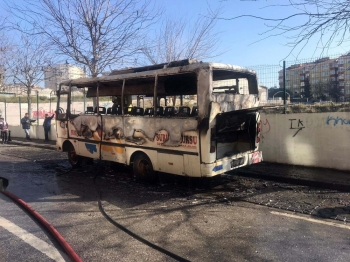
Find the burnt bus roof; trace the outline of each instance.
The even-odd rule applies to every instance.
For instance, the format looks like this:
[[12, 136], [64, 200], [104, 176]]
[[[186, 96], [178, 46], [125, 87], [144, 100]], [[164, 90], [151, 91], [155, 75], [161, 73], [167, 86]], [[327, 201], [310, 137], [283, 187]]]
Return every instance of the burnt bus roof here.
[[109, 75], [97, 77], [92, 77], [73, 79], [62, 81], [59, 85], [70, 85], [75, 86], [79, 88], [88, 87], [95, 87], [98, 83], [105, 84], [111, 82], [119, 82], [124, 79], [141, 78], [153, 77], [156, 75], [161, 76], [174, 74], [195, 72], [196, 70], [205, 68], [209, 68], [226, 71], [230, 71], [243, 74], [256, 75], [255, 71], [242, 67], [229, 64], [216, 63], [210, 62], [199, 62], [195, 60], [183, 60], [167, 63], [154, 65], [142, 67], [131, 68], [119, 70], [113, 70]]

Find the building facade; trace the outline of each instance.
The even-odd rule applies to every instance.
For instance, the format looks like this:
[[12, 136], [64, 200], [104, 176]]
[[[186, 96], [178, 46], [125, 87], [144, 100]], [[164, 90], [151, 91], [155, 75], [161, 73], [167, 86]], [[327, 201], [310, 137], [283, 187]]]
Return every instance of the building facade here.
[[48, 67], [45, 68], [45, 76], [44, 74], [45, 80], [45, 88], [48, 88], [53, 90], [57, 90], [57, 87], [59, 83], [65, 80], [71, 79], [75, 79], [83, 77], [87, 76], [86, 75], [83, 69], [79, 67], [67, 63], [65, 64], [58, 64]]
[[258, 86], [259, 94], [259, 102], [264, 103], [266, 103], [268, 99], [268, 91], [267, 87], [263, 86]]
[[[335, 96], [335, 94], [342, 100], [350, 98], [350, 53], [333, 59], [328, 58], [328, 57], [316, 60], [312, 62], [300, 64], [296, 64], [286, 68], [286, 89], [290, 90], [292, 98], [303, 98], [303, 96], [307, 91], [305, 86], [309, 84], [310, 92], [313, 98], [318, 99], [323, 96], [323, 100], [328, 100]], [[283, 86], [283, 70], [279, 70], [279, 84], [282, 89]]]

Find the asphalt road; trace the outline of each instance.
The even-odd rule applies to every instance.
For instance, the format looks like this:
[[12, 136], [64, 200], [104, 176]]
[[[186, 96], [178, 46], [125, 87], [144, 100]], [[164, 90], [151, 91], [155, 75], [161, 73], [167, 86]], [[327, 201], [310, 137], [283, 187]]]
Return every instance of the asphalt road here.
[[[168, 176], [163, 175], [158, 184], [146, 184], [135, 181], [127, 169], [102, 163], [86, 166], [81, 169], [69, 172], [66, 155], [50, 150], [4, 144], [0, 149], [1, 176], [8, 178], [10, 183], [7, 189], [28, 203], [55, 227], [84, 261], [176, 261], [165, 254], [143, 243], [111, 224], [101, 213], [97, 203], [100, 189], [103, 208], [110, 217], [139, 236], [190, 261], [350, 261], [350, 225], [346, 223], [350, 218], [350, 193], [241, 177], [234, 175], [220, 177], [207, 181]], [[51, 237], [35, 221], [4, 195], [0, 194], [0, 261], [67, 261], [67, 257]]]

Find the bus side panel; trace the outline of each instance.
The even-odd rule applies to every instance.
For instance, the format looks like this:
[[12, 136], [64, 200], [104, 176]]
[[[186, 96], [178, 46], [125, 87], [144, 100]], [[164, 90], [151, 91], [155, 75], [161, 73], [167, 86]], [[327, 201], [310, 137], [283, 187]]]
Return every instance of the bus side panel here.
[[57, 138], [66, 138], [68, 137], [67, 126], [66, 128], [67, 123], [68, 122], [64, 121], [57, 120], [56, 122], [56, 126]]
[[158, 171], [174, 174], [180, 175], [184, 175], [185, 174], [184, 169], [184, 159], [183, 155], [170, 154], [162, 153], [158, 153]]
[[[125, 140], [126, 154], [126, 160], [130, 163], [134, 152], [139, 151], [143, 152], [149, 157], [152, 162], [154, 170], [169, 173], [181, 175], [186, 175], [184, 164], [184, 156], [187, 152], [190, 154], [198, 154], [199, 144], [199, 139], [197, 130], [197, 121], [195, 118], [191, 119], [175, 118], [126, 116], [124, 119], [124, 132], [123, 136]], [[195, 171], [189, 171], [192, 173]]]
[[62, 152], [63, 150], [63, 145], [64, 141], [68, 138], [67, 123], [66, 121], [56, 120], [56, 131], [57, 139], [56, 143], [58, 151]]
[[104, 160], [116, 162], [126, 164], [125, 144], [125, 140], [123, 136], [123, 120], [122, 116], [114, 116], [116, 115], [111, 116], [102, 116], [102, 124], [103, 128], [102, 137], [103, 144], [101, 146], [101, 159]]
[[82, 156], [95, 159], [99, 159], [100, 157], [100, 143], [96, 143], [96, 142], [92, 140], [93, 141], [86, 140], [88, 141], [77, 141], [78, 146], [78, 150], [77, 153]]
[[78, 148], [76, 148], [78, 155], [90, 158], [96, 159], [100, 159], [100, 152], [101, 130], [100, 126], [101, 120], [100, 116], [79, 116], [69, 121], [68, 126], [69, 133], [70, 139], [78, 144]]
[[184, 175], [184, 160], [183, 155], [181, 155], [158, 153], [158, 171], [179, 175]]
[[201, 158], [200, 161], [205, 163], [209, 163], [216, 160], [209, 152], [210, 150], [210, 130], [208, 120], [210, 112], [210, 95], [212, 92], [212, 86], [211, 82], [212, 76], [212, 71], [208, 68], [204, 68], [206, 69], [199, 70], [198, 75], [197, 96], [198, 110], [199, 124], [200, 130], [199, 129], [200, 137], [200, 154]]
[[201, 171], [200, 160], [199, 156], [191, 155], [184, 155], [184, 172], [186, 176], [195, 177], [201, 177]]
[[[103, 160], [116, 162], [126, 164], [125, 148], [115, 145], [101, 145], [101, 159]], [[116, 140], [115, 142], [119, 144], [120, 144], [120, 140]]]

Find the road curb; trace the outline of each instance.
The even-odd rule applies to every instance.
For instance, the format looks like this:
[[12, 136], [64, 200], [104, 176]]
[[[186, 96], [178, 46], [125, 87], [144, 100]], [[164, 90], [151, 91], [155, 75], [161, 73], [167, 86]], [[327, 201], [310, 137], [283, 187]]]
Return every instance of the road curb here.
[[233, 174], [246, 177], [258, 178], [272, 181], [292, 184], [301, 185], [312, 187], [317, 187], [335, 190], [340, 191], [349, 192], [350, 190], [350, 185], [338, 183], [329, 182], [312, 180], [303, 179], [284, 176], [279, 176], [271, 174], [265, 175], [264, 174], [251, 171], [239, 170], [238, 170]]
[[44, 149], [57, 150], [56, 146], [54, 145], [44, 144], [40, 144], [33, 142], [25, 142], [13, 140], [8, 143], [9, 144], [25, 146], [40, 148]]

